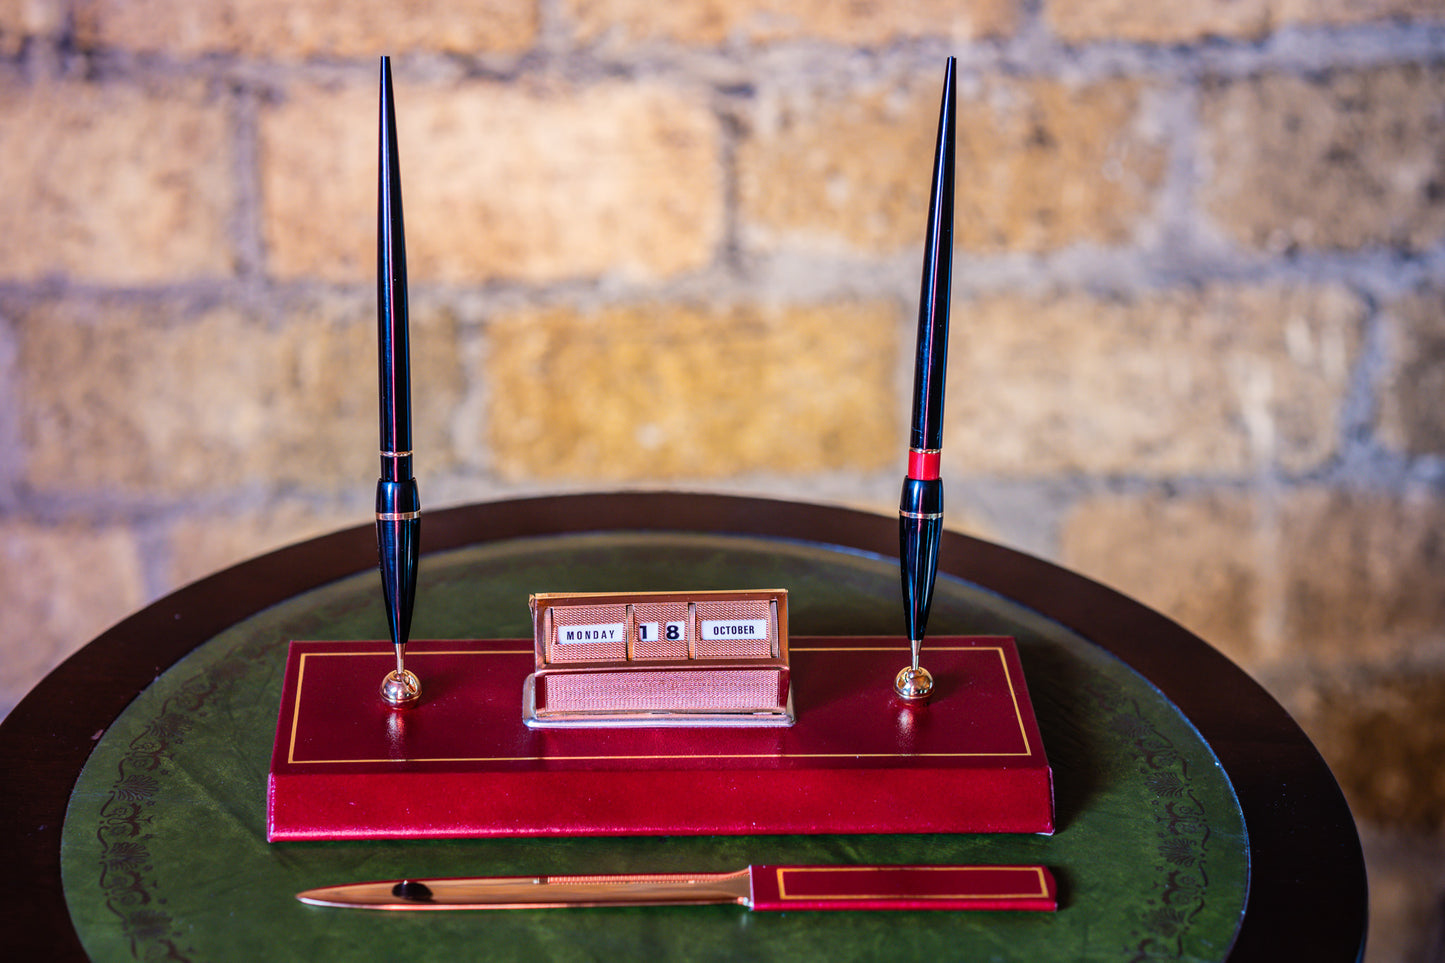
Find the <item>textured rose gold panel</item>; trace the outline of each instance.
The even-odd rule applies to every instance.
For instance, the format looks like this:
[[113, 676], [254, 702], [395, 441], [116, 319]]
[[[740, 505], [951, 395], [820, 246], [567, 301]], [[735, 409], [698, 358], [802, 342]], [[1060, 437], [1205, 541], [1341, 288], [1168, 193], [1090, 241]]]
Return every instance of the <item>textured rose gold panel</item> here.
[[621, 671], [553, 674], [547, 675], [538, 698], [537, 715], [544, 718], [548, 713], [599, 711], [617, 712], [635, 711], [680, 712], [697, 711], [776, 711], [779, 707], [779, 669], [760, 668], [756, 669], [704, 669], [646, 673]]
[[[766, 600], [739, 600], [735, 601], [699, 601], [696, 605], [696, 616], [698, 623], [698, 636], [692, 654], [697, 659], [766, 658], [774, 656], [776, 640], [770, 602]], [[701, 627], [703, 622], [734, 621], [762, 621], [766, 627], [762, 638], [733, 638], [717, 640], [704, 640]]]
[[[642, 603], [633, 606], [633, 618], [634, 640], [632, 656], [634, 660], [684, 659], [688, 657], [689, 628], [688, 624], [688, 604], [684, 601], [676, 602]], [[661, 628], [670, 623], [683, 622], [683, 629], [678, 639], [670, 640], [665, 637], [665, 628], [661, 629], [656, 640], [644, 641], [637, 630], [642, 624], [657, 623]]]
[[[622, 661], [626, 659], [626, 632], [628, 621], [627, 606], [623, 604], [605, 604], [601, 605], [556, 606], [548, 610], [549, 623], [546, 633], [546, 661], [553, 663], [608, 661]], [[568, 628], [578, 632], [582, 626], [620, 625], [624, 627], [615, 640], [592, 642], [586, 641], [564, 642]]]

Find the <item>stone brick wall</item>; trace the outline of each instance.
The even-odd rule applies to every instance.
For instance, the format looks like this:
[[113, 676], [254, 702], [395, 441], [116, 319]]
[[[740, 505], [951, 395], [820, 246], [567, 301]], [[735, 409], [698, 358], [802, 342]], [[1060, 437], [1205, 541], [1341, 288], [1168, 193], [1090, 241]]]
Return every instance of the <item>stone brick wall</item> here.
[[428, 506], [544, 492], [642, 485], [756, 493], [894, 511], [901, 468], [926, 189], [944, 56], [960, 57], [957, 250], [945, 459], [952, 525], [1073, 566], [1174, 615], [1259, 677], [1300, 719], [1336, 770], [1361, 824], [1372, 874], [1372, 961], [1445, 957], [1445, 159], [1445, 7], [1437, 0], [920, 0], [914, 3], [727, 0], [0, 0], [0, 579], [0, 713], [62, 657], [135, 608], [179, 585], [266, 549], [368, 519], [375, 475], [374, 288], [376, 55], [394, 55], [413, 300], [419, 481]]

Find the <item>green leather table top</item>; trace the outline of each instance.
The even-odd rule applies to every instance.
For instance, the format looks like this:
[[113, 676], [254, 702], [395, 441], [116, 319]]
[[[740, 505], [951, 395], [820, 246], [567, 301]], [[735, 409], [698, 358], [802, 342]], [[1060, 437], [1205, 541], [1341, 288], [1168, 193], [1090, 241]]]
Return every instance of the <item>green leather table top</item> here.
[[[265, 788], [288, 640], [385, 638], [378, 578], [366, 573], [305, 593], [228, 628], [167, 671], [103, 733], [76, 786], [63, 829], [61, 856], [67, 904], [85, 950], [96, 960], [570, 960], [650, 958], [660, 960], [1216, 960], [1225, 957], [1244, 910], [1249, 846], [1231, 785], [1206, 744], [1170, 702], [1121, 661], [1036, 613], [953, 577], [938, 579], [930, 633], [1015, 635], [1055, 781], [1058, 831], [1053, 836], [917, 835], [597, 838], [268, 844], [265, 839]], [[813, 544], [748, 537], [656, 533], [567, 535], [500, 541], [423, 558], [413, 636], [419, 638], [529, 637], [528, 592], [786, 587], [790, 594], [790, 635], [898, 634], [901, 630], [897, 561]], [[414, 876], [727, 870], [756, 863], [1042, 863], [1059, 879], [1061, 908], [1056, 914], [931, 912], [752, 913], [737, 907], [659, 908], [391, 914], [313, 908], [293, 900], [300, 889], [339, 882]]]

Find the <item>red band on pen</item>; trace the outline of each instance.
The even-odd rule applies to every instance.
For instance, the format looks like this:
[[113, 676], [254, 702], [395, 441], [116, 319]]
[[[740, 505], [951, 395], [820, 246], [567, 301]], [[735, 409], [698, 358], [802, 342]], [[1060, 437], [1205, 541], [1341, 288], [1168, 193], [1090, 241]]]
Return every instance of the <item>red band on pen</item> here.
[[938, 480], [941, 476], [941, 450], [927, 450], [909, 449], [907, 477], [917, 480]]

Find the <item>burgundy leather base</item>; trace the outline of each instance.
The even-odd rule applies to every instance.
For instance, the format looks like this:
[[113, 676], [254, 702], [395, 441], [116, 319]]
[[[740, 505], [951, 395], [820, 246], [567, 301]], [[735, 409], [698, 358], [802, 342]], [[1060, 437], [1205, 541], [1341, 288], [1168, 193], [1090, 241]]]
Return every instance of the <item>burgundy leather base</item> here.
[[937, 682], [929, 704], [911, 708], [892, 695], [892, 678], [908, 660], [906, 642], [890, 637], [798, 637], [791, 648], [797, 723], [790, 728], [653, 728], [534, 730], [522, 724], [521, 686], [534, 665], [533, 640], [416, 641], [407, 648], [407, 664], [423, 681], [423, 701], [411, 710], [389, 710], [376, 693], [395, 656], [387, 642], [293, 642], [288, 661], [268, 788], [268, 837], [271, 841], [555, 835], [1000, 832], [1052, 833], [1052, 778], [1012, 639], [998, 637], [930, 638], [923, 661]]

